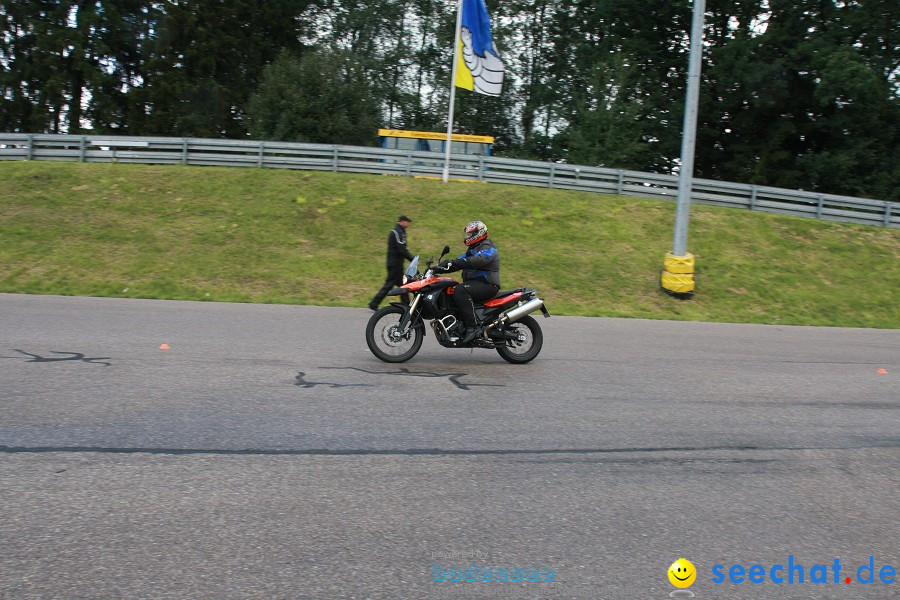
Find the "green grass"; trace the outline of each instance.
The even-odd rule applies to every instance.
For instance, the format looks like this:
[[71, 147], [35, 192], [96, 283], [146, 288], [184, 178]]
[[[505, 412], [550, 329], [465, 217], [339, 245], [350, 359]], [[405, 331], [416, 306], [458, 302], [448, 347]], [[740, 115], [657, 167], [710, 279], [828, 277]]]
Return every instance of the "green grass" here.
[[257, 169], [2, 161], [0, 165], [0, 292], [353, 306], [364, 307], [383, 281], [386, 235], [401, 212], [415, 219], [409, 230], [410, 249], [427, 257], [448, 243], [456, 254], [463, 252], [462, 229], [474, 217], [485, 221], [503, 257], [503, 286], [536, 286], [554, 314], [739, 322], [900, 328], [900, 231], [699, 206], [692, 206], [688, 248], [697, 258], [697, 295], [690, 301], [675, 300], [659, 291], [659, 270], [672, 242], [675, 205], [670, 202], [504, 185], [418, 180], [409, 178]]

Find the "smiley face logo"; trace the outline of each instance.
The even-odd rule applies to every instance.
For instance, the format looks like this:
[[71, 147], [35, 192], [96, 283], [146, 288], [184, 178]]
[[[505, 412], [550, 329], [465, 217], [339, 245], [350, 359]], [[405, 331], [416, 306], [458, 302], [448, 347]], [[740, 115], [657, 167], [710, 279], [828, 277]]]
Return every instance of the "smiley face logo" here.
[[690, 586], [696, 578], [697, 571], [693, 564], [684, 558], [680, 558], [669, 567], [668, 573], [668, 577], [673, 586], [680, 588], [686, 588]]

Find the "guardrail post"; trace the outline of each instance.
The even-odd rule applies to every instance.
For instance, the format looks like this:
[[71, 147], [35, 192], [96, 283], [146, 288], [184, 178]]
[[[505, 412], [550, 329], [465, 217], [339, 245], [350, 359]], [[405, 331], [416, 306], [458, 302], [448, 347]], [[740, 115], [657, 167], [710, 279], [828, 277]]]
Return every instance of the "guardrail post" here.
[[26, 160], [33, 160], [33, 135], [29, 134], [27, 137], [27, 143]]
[[85, 162], [86, 141], [86, 137], [82, 135], [80, 138], [79, 155], [79, 162]]
[[624, 170], [617, 170], [617, 195], [622, 195], [624, 190]]
[[187, 166], [188, 160], [188, 142], [187, 138], [183, 138], [182, 143], [182, 164]]
[[752, 184], [751, 189], [751, 195], [750, 199], [749, 210], [753, 211], [755, 208], [757, 197], [758, 186]]
[[259, 144], [258, 155], [258, 167], [261, 168], [263, 167], [264, 159], [264, 142], [261, 141]]
[[893, 204], [892, 202], [885, 202], [885, 209], [883, 221], [884, 226], [887, 227], [890, 225], [891, 216]]
[[824, 198], [823, 194], [817, 194], [817, 203], [816, 218], [821, 220], [823, 208]]
[[484, 180], [484, 159], [483, 155], [478, 155], [478, 163], [479, 173], [478, 180], [483, 183]]
[[333, 150], [333, 172], [338, 172], [338, 147], [334, 145]]
[[407, 178], [412, 176], [411, 170], [412, 164], [412, 152], [408, 150], [406, 157], [406, 174]]
[[555, 163], [552, 163], [550, 167], [550, 172], [548, 180], [548, 185], [549, 189], [554, 187], [555, 167], [556, 167]]

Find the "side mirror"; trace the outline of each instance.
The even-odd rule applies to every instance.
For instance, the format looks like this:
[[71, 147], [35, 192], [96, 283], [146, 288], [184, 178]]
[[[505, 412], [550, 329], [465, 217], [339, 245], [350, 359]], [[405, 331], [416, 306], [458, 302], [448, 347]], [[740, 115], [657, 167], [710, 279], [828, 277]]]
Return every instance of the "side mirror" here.
[[441, 258], [445, 255], [450, 252], [450, 248], [449, 245], [445, 245], [442, 252], [441, 257]]
[[433, 256], [429, 258], [426, 263], [426, 268], [431, 266], [434, 262], [434, 260]]

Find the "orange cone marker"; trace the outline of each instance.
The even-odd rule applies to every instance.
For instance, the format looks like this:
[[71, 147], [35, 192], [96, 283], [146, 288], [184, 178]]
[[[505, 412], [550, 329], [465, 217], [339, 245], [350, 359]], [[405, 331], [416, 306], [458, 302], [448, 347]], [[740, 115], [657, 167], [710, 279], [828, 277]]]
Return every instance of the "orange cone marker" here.
[[168, 344], [164, 343], [158, 348], [161, 350], [166, 350], [170, 349], [170, 346]]
[[881, 368], [876, 371], [879, 374], [887, 374], [887, 370], [883, 368]]

